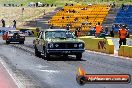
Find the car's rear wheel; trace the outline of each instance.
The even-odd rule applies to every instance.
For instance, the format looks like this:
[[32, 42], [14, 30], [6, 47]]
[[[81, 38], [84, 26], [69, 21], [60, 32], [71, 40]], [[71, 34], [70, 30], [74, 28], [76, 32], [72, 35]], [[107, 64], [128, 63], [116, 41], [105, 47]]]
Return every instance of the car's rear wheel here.
[[82, 53], [78, 53], [77, 55], [76, 53], [76, 58], [77, 60], [81, 60], [82, 56]]
[[36, 47], [35, 48], [35, 56], [40, 57], [41, 57], [41, 51], [40, 53]]
[[7, 41], [6, 40], [6, 44], [9, 44], [11, 42]]

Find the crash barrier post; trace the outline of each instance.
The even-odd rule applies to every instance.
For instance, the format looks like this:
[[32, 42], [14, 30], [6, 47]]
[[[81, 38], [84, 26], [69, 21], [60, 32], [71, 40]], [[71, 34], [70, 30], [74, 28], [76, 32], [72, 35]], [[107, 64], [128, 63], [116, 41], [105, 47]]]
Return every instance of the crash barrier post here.
[[85, 49], [93, 51], [106, 53], [109, 54], [114, 54], [114, 45], [112, 41], [112, 39], [109, 39], [105, 38], [107, 39], [101, 38], [91, 38], [88, 36], [82, 36], [84, 37], [79, 37], [79, 39], [83, 40], [85, 43]]
[[26, 36], [35, 36], [36, 38], [37, 34], [36, 28], [16, 28], [16, 29], [21, 31], [21, 32], [25, 33]]
[[128, 57], [132, 58], [132, 46], [124, 45], [122, 45], [119, 50], [118, 53], [119, 56]]

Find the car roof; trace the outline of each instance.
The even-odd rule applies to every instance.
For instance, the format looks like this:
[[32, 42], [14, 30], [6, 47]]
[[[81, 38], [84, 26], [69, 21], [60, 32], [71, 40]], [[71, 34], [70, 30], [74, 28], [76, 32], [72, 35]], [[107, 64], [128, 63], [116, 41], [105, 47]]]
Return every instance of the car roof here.
[[68, 31], [70, 30], [62, 29], [45, 29], [42, 31]]

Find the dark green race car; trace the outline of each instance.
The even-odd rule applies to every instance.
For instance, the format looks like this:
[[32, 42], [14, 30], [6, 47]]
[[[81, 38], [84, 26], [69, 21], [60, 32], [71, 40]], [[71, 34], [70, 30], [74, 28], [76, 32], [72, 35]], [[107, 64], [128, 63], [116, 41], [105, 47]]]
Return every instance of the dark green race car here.
[[45, 59], [46, 57], [47, 61], [50, 57], [50, 55], [59, 55], [57, 56], [61, 55], [59, 56], [64, 55], [62, 56], [67, 57], [69, 55], [76, 55], [76, 59], [79, 60], [81, 60], [82, 56], [82, 54], [85, 50], [84, 47], [84, 43], [83, 41], [76, 38], [69, 30], [63, 29], [47, 29], [41, 32], [40, 33], [38, 37], [38, 38], [33, 41], [34, 45], [35, 53], [36, 56], [40, 57], [42, 53], [44, 56]]

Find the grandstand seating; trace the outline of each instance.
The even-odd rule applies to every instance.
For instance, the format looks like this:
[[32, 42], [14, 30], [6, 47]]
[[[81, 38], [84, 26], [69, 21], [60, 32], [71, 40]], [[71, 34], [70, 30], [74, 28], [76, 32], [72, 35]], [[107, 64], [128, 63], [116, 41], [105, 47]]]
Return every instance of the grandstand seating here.
[[[61, 11], [57, 12], [55, 16], [53, 16], [51, 20], [50, 19], [49, 24], [53, 24], [51, 25], [61, 27], [66, 27], [67, 24], [71, 24], [71, 29], [75, 29], [77, 27], [81, 27], [81, 29], [85, 31], [85, 30], [89, 30], [89, 25], [92, 24], [90, 25], [95, 26], [99, 21], [102, 24], [103, 21], [107, 15], [109, 10], [110, 10], [110, 6], [106, 5], [98, 4], [100, 5], [94, 5], [90, 6], [86, 5], [80, 5], [68, 6], [64, 6], [64, 7]], [[82, 24], [82, 23], [87, 23], [83, 25]]]
[[125, 5], [123, 9], [121, 8], [123, 7], [120, 8], [115, 19], [115, 23], [121, 23], [125, 24], [130, 28], [132, 28], [132, 5]]

